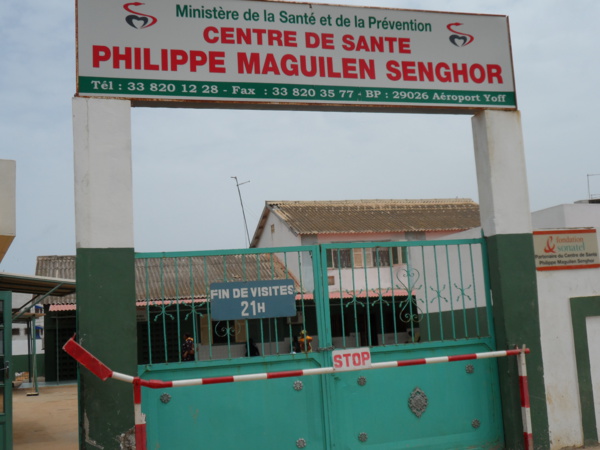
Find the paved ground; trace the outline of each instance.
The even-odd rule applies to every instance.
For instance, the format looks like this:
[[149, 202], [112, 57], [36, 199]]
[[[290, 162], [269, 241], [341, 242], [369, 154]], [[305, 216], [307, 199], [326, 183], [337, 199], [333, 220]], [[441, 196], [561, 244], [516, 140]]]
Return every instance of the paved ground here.
[[30, 388], [13, 389], [13, 441], [15, 450], [78, 450], [77, 385], [66, 385], [64, 386], [43, 386], [38, 389], [40, 395], [34, 396], [26, 395], [35, 391]]

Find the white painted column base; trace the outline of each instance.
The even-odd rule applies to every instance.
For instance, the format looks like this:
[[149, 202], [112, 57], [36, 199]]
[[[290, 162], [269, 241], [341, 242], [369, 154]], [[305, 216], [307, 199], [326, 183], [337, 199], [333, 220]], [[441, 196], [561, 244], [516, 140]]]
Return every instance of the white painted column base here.
[[472, 119], [481, 221], [483, 232], [486, 237], [502, 234], [523, 234], [532, 232], [531, 218], [520, 113], [516, 111], [512, 112], [486, 110], [475, 115]]
[[133, 211], [130, 101], [90, 99], [75, 97], [73, 102], [75, 189], [76, 241], [77, 248], [133, 248]]

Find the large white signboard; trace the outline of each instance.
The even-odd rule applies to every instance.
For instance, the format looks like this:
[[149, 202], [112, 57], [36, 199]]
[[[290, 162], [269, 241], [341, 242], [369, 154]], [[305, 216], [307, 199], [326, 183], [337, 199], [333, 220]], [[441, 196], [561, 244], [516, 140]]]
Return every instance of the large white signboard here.
[[166, 0], [148, 0], [143, 3], [118, 0], [77, 0], [77, 96], [123, 98], [146, 104], [146, 100], [199, 102], [212, 104], [227, 102], [224, 106], [261, 107], [357, 109], [364, 107], [409, 111], [436, 108], [440, 111], [467, 112], [477, 109], [517, 109], [507, 16], [465, 14], [263, 1], [228, 0], [193, 0], [183, 3]]

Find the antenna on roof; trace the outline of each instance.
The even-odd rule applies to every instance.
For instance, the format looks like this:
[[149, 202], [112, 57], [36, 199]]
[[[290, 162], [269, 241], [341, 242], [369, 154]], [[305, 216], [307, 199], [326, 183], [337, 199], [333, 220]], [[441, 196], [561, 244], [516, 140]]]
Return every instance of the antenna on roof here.
[[590, 186], [590, 177], [596, 176], [600, 176], [600, 174], [587, 174], [588, 193], [588, 200], [591, 200], [600, 197], [599, 195], [594, 195], [591, 193]]
[[240, 201], [241, 206], [242, 210], [247, 240], [247, 244], [249, 247], [250, 241], [248, 227], [246, 219], [244, 207], [242, 198], [240, 188], [241, 185], [246, 184], [250, 182], [250, 180], [240, 183], [239, 184], [237, 176], [232, 176], [231, 178], [235, 179]]

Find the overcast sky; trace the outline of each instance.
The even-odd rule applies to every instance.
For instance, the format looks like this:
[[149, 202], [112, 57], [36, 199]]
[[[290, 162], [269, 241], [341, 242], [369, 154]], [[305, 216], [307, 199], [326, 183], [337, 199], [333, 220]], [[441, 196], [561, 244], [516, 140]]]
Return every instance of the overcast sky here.
[[[240, 185], [251, 237], [266, 200], [311, 200], [468, 197], [478, 202], [470, 116], [301, 112], [275, 112], [138, 108], [132, 110], [135, 242], [136, 251], [181, 251], [247, 247], [247, 239], [234, 175], [245, 185]], [[599, 26], [600, 4], [599, 0], [472, 0], [436, 1], [334, 0], [322, 3], [509, 15], [518, 104], [522, 115], [531, 211], [588, 198], [588, 179], [591, 193], [600, 196], [600, 176], [588, 178], [587, 174], [600, 174], [599, 114], [600, 94]], [[74, 1], [3, 0], [0, 5], [0, 158], [17, 161], [17, 236], [0, 266], [0, 271], [33, 275], [37, 255], [75, 255], [73, 158], [71, 101], [75, 91]]]

